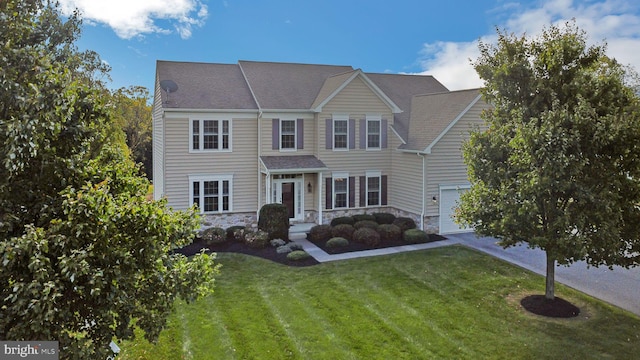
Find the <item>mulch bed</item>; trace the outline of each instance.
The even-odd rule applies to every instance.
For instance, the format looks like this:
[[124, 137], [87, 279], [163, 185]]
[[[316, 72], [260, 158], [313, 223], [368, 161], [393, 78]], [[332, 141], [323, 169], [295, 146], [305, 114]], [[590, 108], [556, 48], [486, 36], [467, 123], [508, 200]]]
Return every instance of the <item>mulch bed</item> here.
[[[191, 244], [175, 251], [186, 256], [191, 256], [199, 252], [203, 249], [207, 249], [211, 252], [227, 252], [240, 253], [263, 258], [283, 265], [300, 267], [316, 265], [320, 263], [312, 257], [306, 259], [294, 261], [287, 259], [287, 254], [278, 254], [275, 247], [268, 246], [261, 249], [252, 248], [244, 244], [234, 241], [230, 241], [220, 244], [207, 245], [200, 240], [196, 240]], [[407, 245], [404, 241], [398, 239], [385, 242], [376, 247], [370, 247], [360, 243], [350, 242], [348, 246], [337, 248], [328, 248], [323, 244], [314, 244], [329, 254], [334, 254], [375, 249]], [[431, 241], [435, 241], [444, 240], [444, 237], [437, 235], [430, 235]]]
[[520, 303], [528, 311], [538, 315], [556, 318], [568, 318], [577, 317], [580, 313], [580, 308], [561, 298], [556, 297], [552, 300], [548, 300], [544, 295], [530, 295], [523, 298]]

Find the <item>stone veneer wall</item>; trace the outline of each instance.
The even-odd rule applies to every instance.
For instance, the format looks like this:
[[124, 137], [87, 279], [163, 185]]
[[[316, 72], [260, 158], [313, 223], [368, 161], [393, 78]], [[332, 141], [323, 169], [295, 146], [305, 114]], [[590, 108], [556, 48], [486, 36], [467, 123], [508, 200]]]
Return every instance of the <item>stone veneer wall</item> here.
[[257, 224], [257, 213], [230, 213], [228, 214], [208, 214], [202, 216], [202, 228], [216, 227], [220, 227], [225, 229], [232, 226], [247, 226]]

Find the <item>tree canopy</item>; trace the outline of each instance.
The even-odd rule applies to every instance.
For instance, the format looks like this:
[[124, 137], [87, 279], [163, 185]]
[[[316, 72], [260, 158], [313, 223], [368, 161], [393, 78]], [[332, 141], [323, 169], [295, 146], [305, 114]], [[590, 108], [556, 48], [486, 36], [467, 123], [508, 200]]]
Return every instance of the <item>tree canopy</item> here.
[[545, 251], [547, 256], [547, 298], [554, 298], [554, 270], [556, 262], [565, 265], [582, 259], [592, 266], [611, 265], [634, 266], [640, 262], [640, 142], [640, 106], [634, 72], [606, 55], [606, 45], [588, 46], [586, 34], [571, 21], [563, 26], [551, 26], [536, 37], [517, 36], [498, 31], [497, 44], [480, 43], [480, 57], [472, 64], [485, 83], [482, 94], [492, 108], [482, 114], [487, 126], [487, 131], [475, 130], [462, 149], [472, 188], [462, 196], [458, 212], [459, 221], [473, 226], [478, 234], [497, 237], [503, 246], [511, 246], [522, 242]]
[[94, 51], [79, 52], [75, 44], [82, 23], [76, 13], [64, 21], [55, 3], [38, 0], [9, 0], [0, 2], [0, 128], [0, 294], [0, 333], [5, 340], [49, 340], [60, 341], [60, 358], [82, 359], [107, 358], [110, 341], [132, 337], [134, 325], [140, 327], [151, 341], [156, 339], [177, 298], [191, 300], [211, 292], [217, 268], [213, 256], [201, 254], [189, 259], [174, 253], [174, 249], [189, 243], [199, 222], [195, 211], [175, 212], [168, 209], [165, 202], [145, 199], [149, 183], [128, 156], [124, 143], [125, 136], [115, 120], [109, 92], [102, 83], [109, 70]]

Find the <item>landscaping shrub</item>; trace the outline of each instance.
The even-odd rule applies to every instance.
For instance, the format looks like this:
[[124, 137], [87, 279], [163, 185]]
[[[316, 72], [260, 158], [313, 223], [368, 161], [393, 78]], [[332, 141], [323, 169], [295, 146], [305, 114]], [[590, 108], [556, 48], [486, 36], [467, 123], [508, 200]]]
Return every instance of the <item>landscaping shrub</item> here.
[[335, 226], [334, 227], [341, 224], [346, 224], [353, 225], [355, 222], [354, 218], [350, 216], [346, 216], [344, 217], [339, 217], [332, 219], [331, 224], [331, 226]]
[[401, 239], [402, 235], [402, 230], [397, 225], [389, 224], [383, 224], [378, 227], [377, 231], [380, 234], [381, 242], [393, 241], [391, 240]]
[[352, 216], [353, 218], [356, 223], [362, 221], [376, 221], [376, 219], [374, 215], [368, 214], [356, 214]]
[[354, 231], [353, 240], [356, 242], [362, 243], [366, 245], [374, 247], [380, 244], [381, 240], [380, 236], [377, 231], [371, 228], [367, 227], [363, 227]]
[[234, 235], [234, 240], [241, 243], [245, 243], [245, 235], [247, 232], [251, 232], [253, 230], [249, 227], [240, 227], [235, 229], [233, 233]]
[[281, 245], [283, 246], [279, 246], [276, 248], [276, 252], [279, 254], [283, 254], [287, 253], [287, 254], [293, 251], [289, 245]]
[[286, 245], [286, 241], [285, 241], [281, 239], [273, 239], [270, 241], [270, 245], [273, 247], [279, 247], [285, 245]]
[[310, 229], [310, 231], [308, 235], [308, 239], [312, 242], [317, 243], [325, 242], [332, 237], [332, 227], [329, 225], [316, 225]]
[[297, 261], [306, 259], [312, 256], [308, 254], [308, 253], [302, 250], [296, 250], [287, 254], [287, 258], [288, 260]]
[[388, 213], [382, 213], [381, 212], [372, 214], [374, 216], [377, 223], [382, 225], [383, 224], [393, 224], [393, 223], [396, 218], [396, 216], [392, 214]]
[[327, 249], [328, 248], [334, 248], [348, 246], [349, 242], [346, 238], [340, 237], [335, 237], [330, 239], [329, 239], [326, 244]]
[[379, 224], [374, 220], [361, 220], [363, 221], [359, 221], [354, 224], [354, 228], [357, 230], [365, 227], [368, 228], [375, 230], [379, 227]]
[[240, 226], [236, 225], [237, 226], [232, 226], [226, 229], [226, 235], [228, 240], [237, 240], [235, 236], [235, 231], [240, 230], [245, 228], [244, 226]]
[[288, 208], [282, 204], [275, 203], [271, 204], [266, 204], [260, 209], [259, 214], [258, 228], [268, 233], [269, 239], [274, 239], [278, 238], [288, 240], [289, 238], [289, 221]]
[[394, 220], [393, 224], [399, 226], [400, 228], [403, 232], [407, 230], [416, 228], [416, 224], [414, 220], [410, 218], [406, 217], [399, 217]]
[[292, 250], [302, 250], [303, 248], [303, 246], [299, 243], [293, 242], [291, 242], [287, 244]]
[[403, 240], [407, 243], [413, 244], [422, 243], [426, 243], [430, 241], [430, 239], [429, 235], [425, 232], [421, 230], [417, 229], [409, 229], [404, 232], [403, 236]]
[[353, 233], [355, 230], [354, 226], [347, 224], [340, 224], [338, 225], [333, 226], [332, 231], [332, 237], [341, 237], [351, 241]]
[[255, 231], [251, 229], [252, 230], [245, 230], [244, 238], [244, 242], [249, 246], [255, 248], [262, 248], [266, 247], [269, 242], [269, 235], [266, 231], [260, 230]]
[[204, 230], [200, 233], [200, 236], [206, 245], [223, 243], [227, 241], [227, 237], [226, 230], [222, 228], [216, 227], [212, 227]]

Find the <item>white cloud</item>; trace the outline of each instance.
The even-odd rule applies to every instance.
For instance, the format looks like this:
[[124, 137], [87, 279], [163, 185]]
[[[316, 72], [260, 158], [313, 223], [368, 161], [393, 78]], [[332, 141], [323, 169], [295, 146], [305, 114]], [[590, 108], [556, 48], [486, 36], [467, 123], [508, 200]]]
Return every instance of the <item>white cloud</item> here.
[[202, 26], [208, 15], [207, 7], [199, 0], [107, 0], [103, 1], [91, 0], [60, 0], [61, 7], [63, 14], [67, 15], [73, 12], [76, 8], [80, 10], [83, 18], [89, 24], [103, 23], [112, 28], [118, 36], [124, 39], [129, 39], [134, 37], [152, 33], [169, 34], [172, 30], [157, 25], [155, 20], [166, 20], [173, 24], [176, 32], [184, 39], [191, 37], [193, 27]]
[[[523, 8], [515, 6], [511, 2], [508, 6], [492, 10], [492, 14], [503, 11], [510, 11], [504, 24], [496, 24], [500, 28], [519, 35], [525, 33], [529, 36], [535, 36], [545, 27], [551, 24], [559, 25], [574, 18], [579, 28], [586, 31], [590, 44], [607, 42], [607, 53], [623, 64], [632, 66], [636, 71], [640, 71], [640, 37], [640, 5], [630, 2], [633, 0], [606, 0], [595, 2], [591, 1], [587, 2], [567, 0], [546, 0], [539, 3], [537, 8]], [[452, 90], [483, 86], [481, 81], [470, 64], [469, 59], [475, 60], [479, 54], [476, 41], [471, 42], [440, 42], [425, 44], [419, 61], [423, 70], [420, 74], [431, 74]], [[481, 37], [484, 42], [490, 43], [496, 40], [495, 34], [487, 34]]]

